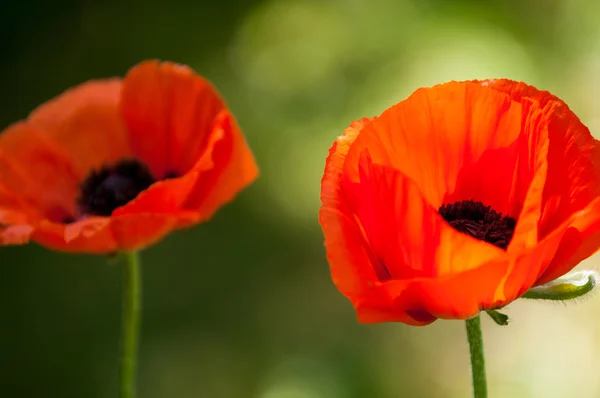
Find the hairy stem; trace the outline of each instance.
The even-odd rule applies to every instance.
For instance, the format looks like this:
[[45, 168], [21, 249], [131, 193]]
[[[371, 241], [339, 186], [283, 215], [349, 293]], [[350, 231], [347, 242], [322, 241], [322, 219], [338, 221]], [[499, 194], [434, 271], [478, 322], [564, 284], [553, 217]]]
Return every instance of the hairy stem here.
[[136, 392], [137, 354], [140, 323], [141, 301], [141, 275], [139, 253], [135, 252], [124, 253], [124, 263], [122, 325], [121, 345], [120, 350], [119, 381], [119, 398], [135, 398]]
[[466, 320], [466, 324], [467, 336], [469, 345], [473, 390], [473, 398], [487, 398], [487, 387], [484, 355], [483, 340], [481, 328], [480, 315], [477, 315], [476, 317]]

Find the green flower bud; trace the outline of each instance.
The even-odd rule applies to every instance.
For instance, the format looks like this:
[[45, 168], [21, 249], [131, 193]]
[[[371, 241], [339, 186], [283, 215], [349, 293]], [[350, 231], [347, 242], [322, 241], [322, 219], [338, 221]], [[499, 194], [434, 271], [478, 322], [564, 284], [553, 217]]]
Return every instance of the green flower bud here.
[[529, 299], [549, 300], [560, 301], [570, 300], [578, 298], [592, 291], [597, 284], [599, 277], [598, 272], [594, 270], [578, 270], [567, 274], [557, 279], [542, 285], [533, 288], [523, 295], [522, 298]]

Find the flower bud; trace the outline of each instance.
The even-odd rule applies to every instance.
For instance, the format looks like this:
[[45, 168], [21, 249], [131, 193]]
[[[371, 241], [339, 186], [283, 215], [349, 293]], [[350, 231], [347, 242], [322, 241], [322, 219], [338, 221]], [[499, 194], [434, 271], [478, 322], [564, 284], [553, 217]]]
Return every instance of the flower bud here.
[[583, 296], [593, 290], [597, 284], [599, 276], [598, 272], [594, 270], [577, 270], [569, 273], [557, 279], [542, 285], [533, 288], [523, 295], [522, 298], [529, 299], [552, 300], [562, 301], [575, 299]]

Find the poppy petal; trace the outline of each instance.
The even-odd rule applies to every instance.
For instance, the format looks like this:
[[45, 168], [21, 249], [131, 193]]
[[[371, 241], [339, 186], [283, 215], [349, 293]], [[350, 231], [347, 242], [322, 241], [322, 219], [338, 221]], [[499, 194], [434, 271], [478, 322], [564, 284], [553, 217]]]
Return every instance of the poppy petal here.
[[[482, 310], [499, 308], [519, 297], [527, 291], [534, 283], [540, 269], [547, 265], [552, 259], [561, 237], [559, 233], [551, 238], [536, 246], [519, 256], [509, 258], [505, 257], [494, 259], [477, 267], [465, 271], [434, 278], [419, 278], [404, 280], [390, 280], [377, 285], [377, 289], [384, 290], [379, 295], [393, 298], [394, 305], [400, 309], [410, 308], [417, 309], [419, 314], [428, 314], [433, 317], [447, 319], [467, 319], [476, 315]], [[506, 276], [507, 263], [515, 262], [509, 267], [515, 271]], [[368, 321], [381, 322], [376, 317]], [[411, 326], [420, 324], [412, 322]]]
[[185, 213], [181, 212], [174, 214], [155, 214], [149, 213], [143, 214], [125, 215], [112, 218], [111, 229], [114, 236], [118, 243], [119, 250], [140, 250], [152, 245], [162, 239], [174, 230], [179, 229], [186, 228], [196, 223], [198, 219], [197, 214], [192, 212]]
[[62, 149], [46, 135], [34, 127], [24, 122], [19, 122], [7, 128], [0, 136], [0, 185], [12, 192], [27, 204], [40, 210], [44, 216], [57, 221], [74, 214], [74, 208], [75, 198], [78, 192], [78, 179], [69, 158]]
[[548, 171], [548, 133], [542, 111], [537, 104], [527, 100], [523, 104], [523, 112], [522, 133], [519, 143], [517, 154], [518, 156], [514, 171], [514, 182], [509, 196], [513, 206], [513, 212], [508, 213], [518, 220], [510, 243], [507, 249], [510, 254], [531, 248], [539, 242], [539, 221], [542, 211], [541, 195], [547, 179]]
[[86, 177], [91, 169], [99, 168], [106, 164], [112, 164], [121, 159], [132, 156], [119, 105], [122, 84], [121, 79], [114, 78], [87, 82], [66, 91], [57, 97], [40, 106], [31, 113], [28, 119], [29, 123], [45, 133], [61, 147], [70, 158], [80, 180]]
[[21, 198], [2, 185], [0, 183], [0, 225], [19, 224], [27, 223], [28, 220], [32, 220], [43, 219], [44, 217], [36, 208], [28, 204]]
[[507, 270], [495, 292], [493, 304], [498, 306], [503, 305], [518, 298], [533, 286], [535, 285], [539, 277], [540, 273], [548, 267], [556, 253], [562, 238], [566, 230], [558, 230], [534, 246], [510, 255], [506, 267]]
[[[353, 304], [357, 309], [359, 321], [366, 323], [371, 322], [398, 321], [407, 323], [412, 322], [412, 317], [394, 307], [393, 303], [385, 293], [373, 288], [379, 279], [372, 264], [375, 258], [361, 230], [347, 204], [341, 188], [343, 165], [349, 148], [359, 133], [370, 120], [366, 118], [358, 121], [354, 121], [334, 143], [329, 152], [322, 181], [321, 198], [322, 206], [319, 212], [319, 221], [324, 232], [326, 252], [331, 272], [332, 280], [337, 287]], [[427, 323], [431, 322], [435, 319], [428, 319]]]
[[600, 198], [597, 198], [585, 209], [571, 215], [569, 219], [542, 239], [538, 244], [519, 253], [512, 253], [510, 268], [496, 294], [496, 300], [509, 302], [521, 296], [533, 286], [544, 284], [561, 276], [569, 271], [581, 261], [596, 252], [600, 246], [600, 234], [598, 230], [600, 223]]
[[[505, 170], [514, 170], [515, 163], [514, 149], [509, 149], [508, 156], [496, 154], [485, 160], [486, 152], [514, 147], [520, 135], [522, 116], [521, 104], [511, 100], [509, 96], [478, 84], [453, 82], [426, 89], [419, 89], [405, 100], [390, 108], [365, 128], [348, 153], [349, 162], [356, 165], [363, 149], [368, 148], [375, 163], [394, 167], [414, 181], [429, 203], [436, 208], [442, 204], [446, 195], [454, 195], [462, 198], [481, 201], [500, 211], [508, 208], [509, 198], [505, 187], [513, 183], [513, 175]], [[486, 175], [482, 177], [469, 177], [482, 183], [459, 186], [460, 173], [469, 168], [475, 173], [485, 173], [478, 163], [482, 159], [488, 163], [497, 162], [496, 167], [505, 172], [495, 174], [493, 180]], [[463, 188], [457, 193], [457, 188]]]
[[180, 212], [176, 215], [168, 214], [127, 214], [115, 217], [90, 217], [68, 225], [44, 221], [32, 226], [31, 239], [46, 247], [65, 252], [79, 252], [105, 254], [123, 250], [141, 250], [158, 241], [174, 230], [187, 227], [193, 225], [197, 218], [196, 214]]
[[67, 153], [80, 180], [84, 179], [93, 169], [97, 169], [103, 166], [117, 163], [120, 160], [131, 157], [131, 151], [124, 126], [118, 108], [112, 105], [106, 105], [94, 104], [80, 107], [79, 111], [74, 113], [55, 129], [49, 133], [49, 137], [57, 143]]
[[0, 225], [0, 245], [20, 245], [29, 242], [31, 235], [33, 231], [33, 227], [26, 224], [20, 225], [14, 225], [4, 226]]
[[[538, 102], [545, 118], [548, 134], [547, 162], [548, 166], [547, 174], [553, 176], [545, 182], [542, 192], [536, 193], [541, 202], [541, 215], [539, 219], [540, 240], [551, 234], [557, 229], [567, 228], [554, 259], [548, 267], [539, 270], [543, 273], [535, 285], [543, 284], [567, 273], [581, 261], [596, 252], [600, 246], [598, 234], [593, 230], [598, 228], [598, 210], [597, 199], [600, 194], [600, 144], [592, 136], [587, 128], [562, 100], [547, 92], [525, 84], [502, 79], [481, 82], [494, 89], [506, 93], [516, 100], [528, 99]], [[581, 214], [586, 216], [569, 221], [573, 214]]]
[[597, 198], [584, 209], [573, 214], [565, 226], [565, 231], [556, 254], [553, 260], [542, 275], [539, 276], [536, 285], [541, 285], [560, 277], [568, 272], [585, 259], [597, 252], [600, 248], [600, 198]]
[[252, 153], [234, 118], [227, 110], [223, 110], [217, 117], [211, 130], [210, 139], [207, 151], [204, 155], [205, 159], [212, 158], [212, 167], [201, 173], [196, 181], [189, 198], [185, 205], [187, 210], [199, 212], [201, 219], [208, 219], [222, 206], [231, 201], [238, 192], [253, 182], [259, 176], [259, 171]]
[[498, 79], [480, 82], [493, 89], [507, 94], [516, 100], [521, 101], [528, 99], [538, 102], [542, 110], [547, 123], [549, 144], [548, 153], [548, 175], [553, 176], [546, 183], [542, 197], [543, 216], [540, 222], [540, 232], [542, 237], [548, 234], [562, 223], [573, 213], [583, 209], [593, 200], [600, 195], [600, 143], [592, 137], [588, 129], [563, 101], [550, 93], [525, 84], [504, 79]]
[[[376, 286], [376, 290], [382, 290], [380, 294], [391, 297], [396, 308], [415, 308], [420, 317], [426, 319], [427, 315], [431, 317], [446, 319], [467, 319], [476, 315], [483, 309], [494, 306], [493, 294], [498, 282], [505, 270], [505, 265], [503, 261], [493, 261], [476, 268], [438, 278], [422, 278], [406, 280], [391, 280]], [[371, 320], [363, 319], [362, 320], [371, 324]], [[411, 322], [410, 325], [418, 325], [418, 322]]]
[[115, 78], [101, 80], [92, 80], [67, 90], [58, 96], [35, 109], [28, 117], [28, 122], [42, 130], [48, 132], [53, 132], [62, 127], [62, 125], [83, 107], [94, 106], [105, 106], [117, 109], [119, 100], [121, 88], [121, 79]]
[[359, 133], [370, 120], [363, 119], [352, 123], [334, 143], [330, 149], [326, 162], [325, 170], [321, 184], [321, 196], [322, 206], [319, 213], [319, 220], [325, 236], [325, 246], [333, 280], [335, 284], [342, 293], [349, 297], [359, 296], [363, 293], [368, 291], [369, 285], [378, 279], [373, 267], [369, 266], [371, 260], [368, 251], [370, 251], [354, 216], [348, 206], [341, 188], [342, 171], [347, 152]]
[[343, 181], [343, 186], [348, 196], [349, 203], [364, 229], [369, 242], [378, 259], [386, 269], [390, 279], [404, 279], [413, 277], [434, 277], [461, 272], [478, 267], [495, 258], [504, 257], [505, 253], [502, 249], [459, 232], [452, 228], [425, 199], [414, 182], [397, 170], [390, 167], [373, 164], [366, 151], [361, 158], [359, 166], [360, 181], [356, 183]]
[[190, 170], [202, 153], [206, 145], [210, 129], [217, 114], [224, 109], [224, 103], [210, 83], [185, 66], [167, 62], [147, 61], [141, 63], [130, 70], [125, 78], [122, 93], [121, 103], [123, 115], [129, 132], [131, 145], [136, 155], [147, 164], [158, 180], [170, 173], [181, 175]]
[[385, 322], [401, 322], [415, 326], [423, 326], [434, 322], [438, 318], [423, 308], [423, 303], [416, 300], [417, 296], [404, 294], [414, 287], [415, 279], [411, 280], [397, 280], [385, 282], [376, 282], [372, 284], [369, 290], [360, 296], [354, 297], [350, 295], [350, 299], [356, 309], [358, 321], [363, 324], [367, 324]]
[[[600, 195], [600, 146], [585, 127], [566, 120], [553, 119], [549, 121], [548, 175], [553, 177], [546, 182], [542, 196], [542, 202], [544, 206], [543, 215], [540, 221], [540, 228], [542, 237], [549, 233], [567, 219], [570, 215], [583, 209]], [[560, 128], [564, 134], [557, 134]], [[560, 112], [555, 109], [554, 114]], [[571, 115], [564, 115], [566, 119]], [[563, 123], [562, 127], [557, 125]]]
[[198, 178], [200, 170], [192, 170], [182, 177], [158, 181], [142, 192], [134, 199], [125, 205], [118, 208], [113, 211], [112, 216], [120, 216], [128, 214], [151, 213], [155, 213], [172, 214], [183, 210], [183, 205], [188, 198], [195, 182]]
[[[213, 127], [206, 150], [191, 170], [181, 177], [171, 178], [157, 182], [141, 193], [133, 200], [113, 212], [114, 216], [137, 213], [173, 213], [184, 210], [185, 203], [190, 199], [190, 195], [204, 172], [211, 170], [214, 166], [213, 155], [214, 149], [218, 142], [224, 139], [225, 133], [223, 129]], [[199, 216], [199, 220], [206, 218]]]
[[109, 227], [110, 223], [110, 219], [106, 217], [88, 217], [90, 218], [81, 219], [71, 224], [55, 223], [45, 220], [32, 225], [34, 229], [31, 240], [43, 246], [57, 251], [74, 252], [94, 253], [98, 254], [115, 252], [119, 249]]
[[547, 160], [548, 146], [548, 134], [543, 115], [537, 103], [526, 100], [523, 104], [523, 131], [519, 144], [517, 161], [514, 172], [514, 182], [510, 197], [515, 203], [515, 208], [520, 208], [512, 239], [507, 249], [507, 259], [505, 272], [496, 290], [493, 302], [495, 306], [514, 300], [533, 286], [537, 277], [549, 264], [556, 250], [559, 240], [555, 239], [545, 241], [540, 244], [538, 223], [542, 212], [541, 195], [547, 179], [548, 164]]

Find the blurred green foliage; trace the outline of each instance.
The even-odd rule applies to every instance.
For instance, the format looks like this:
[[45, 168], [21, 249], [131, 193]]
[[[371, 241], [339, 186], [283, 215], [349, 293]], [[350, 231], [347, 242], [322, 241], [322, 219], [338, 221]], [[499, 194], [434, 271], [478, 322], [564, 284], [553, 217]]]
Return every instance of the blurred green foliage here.
[[[143, 253], [144, 305], [139, 382], [141, 398], [330, 398], [463, 397], [469, 394], [467, 351], [461, 322], [438, 322], [424, 329], [399, 325], [358, 325], [352, 307], [331, 284], [317, 218], [320, 179], [329, 145], [353, 119], [375, 115], [421, 86], [452, 80], [503, 76], [526, 81], [563, 97], [594, 132], [599, 127], [597, 90], [600, 86], [600, 6], [592, 0], [462, 0], [286, 0], [197, 2], [193, 6], [169, 2], [60, 0], [52, 2], [27, 0], [2, 3], [0, 80], [4, 98], [0, 112], [2, 127], [24, 117], [38, 104], [87, 79], [122, 75], [143, 58], [161, 58], [189, 64], [216, 84], [236, 114], [261, 167], [262, 178], [206, 224], [173, 235]], [[20, 398], [115, 397], [120, 313], [120, 268], [103, 258], [55, 253], [32, 245], [0, 248], [0, 396]], [[600, 397], [600, 324], [591, 314], [600, 308], [593, 300], [574, 309], [515, 304], [510, 327], [501, 329], [485, 321], [491, 397]], [[561, 360], [550, 365], [542, 353], [552, 350]], [[555, 343], [571, 338], [567, 349]]]

